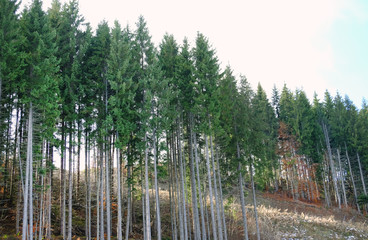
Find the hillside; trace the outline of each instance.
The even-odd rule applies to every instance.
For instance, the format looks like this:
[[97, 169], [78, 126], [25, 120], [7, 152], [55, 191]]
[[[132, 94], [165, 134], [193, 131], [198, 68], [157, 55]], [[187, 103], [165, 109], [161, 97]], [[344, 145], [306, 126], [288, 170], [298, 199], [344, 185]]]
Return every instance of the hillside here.
[[[350, 209], [326, 208], [322, 203], [309, 203], [291, 199], [284, 195], [276, 193], [266, 193], [258, 192], [257, 196], [259, 220], [261, 235], [261, 240], [279, 240], [283, 239], [287, 240], [306, 239], [359, 239], [364, 240], [368, 239], [368, 217], [358, 214], [356, 210]], [[228, 239], [243, 239], [242, 217], [238, 199], [232, 198], [224, 203], [227, 219], [227, 225]], [[161, 199], [163, 239], [171, 239], [170, 232], [171, 225], [169, 197], [168, 193], [165, 189], [161, 189], [160, 192]], [[15, 209], [12, 209], [7, 216], [3, 214], [0, 220], [0, 233], [1, 239], [22, 239], [14, 234], [15, 230]], [[85, 239], [84, 234], [84, 210], [81, 205], [76, 203], [74, 207], [79, 210], [75, 211], [73, 221], [73, 231], [81, 235], [74, 235], [72, 239]], [[253, 205], [250, 204], [252, 200], [251, 191], [249, 190], [245, 192], [247, 205], [246, 204], [249, 236], [250, 240], [256, 239], [256, 230], [254, 218]], [[130, 239], [143, 239], [141, 218], [142, 214], [139, 204], [135, 212], [137, 222], [133, 224], [133, 232], [130, 236]], [[62, 237], [53, 235], [52, 239], [62, 239]], [[113, 233], [116, 237], [116, 227], [113, 226]], [[114, 225], [116, 224], [116, 218], [113, 217]], [[96, 216], [93, 216], [93, 222], [95, 223]], [[117, 208], [113, 208], [114, 216]], [[52, 230], [59, 227], [53, 226]], [[230, 196], [234, 196], [234, 191]], [[209, 210], [209, 202], [207, 208]]]

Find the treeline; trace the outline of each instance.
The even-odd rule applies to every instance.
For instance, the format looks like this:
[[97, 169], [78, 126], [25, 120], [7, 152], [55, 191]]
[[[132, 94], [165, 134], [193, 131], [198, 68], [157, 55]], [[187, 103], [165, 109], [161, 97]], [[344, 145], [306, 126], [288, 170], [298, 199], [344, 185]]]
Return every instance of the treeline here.
[[[235, 77], [229, 65], [222, 71], [215, 50], [203, 34], [199, 32], [192, 47], [186, 39], [179, 45], [173, 35], [166, 34], [159, 45], [155, 48], [143, 17], [139, 17], [134, 29], [123, 27], [117, 22], [111, 27], [104, 21], [99, 24], [95, 33], [80, 13], [77, 1], [73, 0], [66, 4], [54, 0], [46, 13], [42, 9], [42, 1], [35, 0], [19, 14], [17, 0], [0, 0], [0, 177], [1, 211], [9, 215], [12, 208], [16, 210], [15, 230], [23, 239], [44, 238], [60, 235], [67, 240], [77, 233], [92, 239], [128, 238], [139, 232], [146, 239], [160, 239], [164, 237], [174, 239], [232, 239], [227, 230], [228, 213], [224, 207], [229, 191], [236, 186], [243, 217], [244, 239], [248, 239], [247, 222], [244, 193], [246, 187], [252, 190], [255, 220], [257, 227], [257, 238], [261, 239], [257, 218], [256, 189], [286, 194], [295, 199], [313, 202], [324, 202], [327, 206], [352, 207], [363, 213], [366, 193], [365, 183], [368, 166], [368, 107], [365, 102], [359, 111], [347, 97], [331, 96], [327, 90], [322, 102], [315, 96], [311, 104], [303, 90], [290, 91], [285, 85], [281, 92], [275, 87], [269, 100], [260, 84], [254, 91], [245, 76]], [[168, 190], [170, 209], [170, 226], [162, 226], [160, 203], [164, 189]], [[76, 212], [83, 213], [83, 229], [76, 229]], [[54, 150], [60, 151], [60, 170], [55, 167]], [[141, 224], [142, 229], [132, 228], [137, 223]], [[162, 231], [169, 228], [168, 235]]]

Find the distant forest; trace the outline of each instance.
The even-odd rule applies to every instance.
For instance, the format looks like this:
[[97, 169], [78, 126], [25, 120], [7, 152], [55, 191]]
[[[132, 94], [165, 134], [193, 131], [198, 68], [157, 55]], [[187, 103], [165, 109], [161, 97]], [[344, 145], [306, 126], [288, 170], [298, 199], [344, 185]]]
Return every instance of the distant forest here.
[[[324, 96], [316, 96], [310, 101], [303, 90], [290, 90], [286, 85], [281, 89], [274, 88], [269, 97], [260, 84], [253, 90], [245, 76], [235, 76], [231, 67], [221, 68], [215, 49], [205, 35], [198, 33], [192, 47], [186, 38], [179, 44], [173, 35], [166, 34], [158, 46], [154, 46], [144, 18], [139, 17], [134, 27], [123, 27], [116, 21], [112, 27], [103, 20], [94, 31], [79, 12], [78, 1], [73, 0], [66, 4], [54, 0], [48, 12], [42, 11], [42, 1], [36, 0], [20, 12], [18, 0], [0, 0], [0, 216], [6, 215], [13, 211], [15, 216], [13, 228], [24, 239], [62, 237], [69, 240], [76, 235], [100, 239], [131, 239], [137, 231], [146, 239], [228, 239], [226, 202], [236, 198], [240, 203], [243, 222], [241, 228], [244, 233], [244, 239], [248, 239], [247, 220], [243, 189], [248, 188], [252, 192], [258, 240], [260, 236], [257, 215], [256, 190], [286, 194], [290, 198], [308, 202], [318, 202], [330, 207], [353, 208], [360, 212], [367, 212], [368, 140], [368, 104], [364, 101], [358, 109], [347, 96], [332, 95], [326, 90]], [[163, 193], [169, 204], [169, 226], [162, 226], [162, 210]], [[54, 166], [56, 151], [60, 152], [60, 169]], [[143, 228], [133, 228], [138, 222]], [[236, 195], [228, 194], [235, 188]]]

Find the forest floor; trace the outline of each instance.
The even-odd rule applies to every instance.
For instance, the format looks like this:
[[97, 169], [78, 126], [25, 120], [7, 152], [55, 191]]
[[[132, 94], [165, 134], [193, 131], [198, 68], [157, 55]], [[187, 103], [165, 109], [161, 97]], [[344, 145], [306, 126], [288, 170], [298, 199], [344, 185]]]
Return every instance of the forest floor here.
[[[257, 197], [258, 212], [261, 235], [261, 239], [285, 239], [289, 240], [304, 239], [347, 239], [351, 240], [355, 239], [368, 240], [368, 216], [361, 215], [354, 209], [349, 208], [345, 209], [329, 208], [320, 203], [309, 203], [289, 198], [283, 194], [260, 193]], [[256, 230], [255, 226], [253, 206], [249, 204], [247, 207], [249, 215], [248, 220], [249, 229], [251, 239], [256, 239], [255, 234]], [[251, 202], [251, 196], [248, 196], [248, 202]]]
[[[324, 239], [343, 239], [354, 240], [359, 239], [364, 240], [368, 240], [368, 216], [359, 215], [356, 210], [350, 208], [346, 209], [330, 208], [326, 208], [322, 203], [309, 203], [291, 199], [284, 195], [276, 193], [264, 193], [258, 192], [257, 199], [259, 222], [262, 240], [269, 240]], [[242, 215], [236, 192], [229, 192], [227, 196], [234, 196], [225, 201], [224, 206], [227, 213], [227, 223], [228, 239], [232, 240], [243, 239]], [[171, 225], [169, 197], [168, 192], [164, 189], [160, 190], [163, 239], [171, 239]], [[2, 216], [0, 219], [0, 239], [20, 239], [20, 236], [15, 236], [15, 211], [8, 211], [8, 216]], [[247, 213], [249, 237], [251, 240], [256, 239], [256, 227], [252, 202], [252, 195], [250, 190], [246, 191]], [[142, 217], [139, 201], [134, 204], [136, 204], [135, 214], [136, 222], [133, 226], [133, 233], [130, 239], [142, 239], [142, 225], [140, 220]], [[81, 208], [75, 212], [73, 220], [74, 229], [77, 235], [82, 235], [84, 224], [84, 210]], [[76, 236], [72, 238], [76, 240], [81, 240], [86, 238]], [[113, 218], [113, 225], [115, 225], [116, 218]], [[63, 239], [59, 237], [53, 237], [53, 239]], [[152, 209], [154, 209], [153, 205], [155, 201], [152, 201]], [[209, 209], [209, 201], [208, 203], [207, 212]], [[210, 213], [208, 211], [208, 217], [210, 218]], [[115, 237], [115, 228], [113, 232]]]

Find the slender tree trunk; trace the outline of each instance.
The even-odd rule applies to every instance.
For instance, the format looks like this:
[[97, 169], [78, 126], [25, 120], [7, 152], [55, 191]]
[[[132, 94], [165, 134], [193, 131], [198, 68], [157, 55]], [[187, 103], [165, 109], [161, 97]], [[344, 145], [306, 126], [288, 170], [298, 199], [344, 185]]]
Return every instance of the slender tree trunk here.
[[[128, 208], [127, 212], [126, 229], [125, 236], [125, 240], [129, 240], [129, 233], [130, 228], [129, 228], [131, 216], [131, 184], [130, 177], [131, 179], [130, 166], [128, 161], [127, 175], [128, 181], [128, 189], [127, 204], [127, 208]], [[128, 153], [129, 155], [129, 151], [128, 149]]]
[[149, 178], [148, 174], [149, 162], [149, 155], [148, 157], [149, 146], [147, 138], [147, 134], [146, 132], [145, 139], [146, 146], [145, 151], [145, 194], [146, 200], [145, 198], [146, 204], [145, 202], [146, 208], [146, 234], [147, 240], [150, 240], [151, 238], [151, 224], [150, 215], [150, 204], [149, 185]]
[[[172, 164], [174, 156], [173, 153], [173, 144], [170, 137], [168, 137], [167, 138], [167, 142], [168, 156], [168, 164], [169, 184], [169, 194], [170, 208], [171, 228], [171, 235], [172, 239], [176, 240], [177, 238], [176, 215], [176, 212], [174, 200], [174, 188], [172, 183], [173, 183], [173, 170]], [[170, 136], [168, 135], [170, 134], [166, 133], [167, 136]]]
[[186, 209], [186, 199], [185, 194], [186, 192], [184, 188], [185, 184], [184, 181], [185, 181], [184, 177], [183, 162], [182, 149], [181, 142], [180, 125], [178, 120], [177, 133], [177, 141], [179, 160], [179, 165], [181, 184], [181, 192], [182, 200], [183, 212], [184, 232], [184, 239], [187, 240], [188, 238], [187, 216]]
[[[17, 160], [16, 154], [18, 141], [18, 137], [19, 121], [19, 114], [20, 110], [18, 106], [16, 106], [16, 120], [15, 125], [16, 123], [14, 134], [14, 143], [13, 154], [13, 158], [12, 165], [10, 173], [11, 174], [10, 185], [10, 199], [13, 199], [14, 189], [13, 185], [15, 170], [16, 170]], [[12, 200], [10, 204], [12, 205]]]
[[200, 175], [199, 168], [199, 158], [197, 152], [197, 147], [196, 134], [194, 131], [193, 135], [194, 141], [194, 150], [195, 156], [196, 162], [195, 160], [196, 166], [197, 178], [198, 188], [198, 192], [200, 207], [201, 214], [202, 232], [202, 237], [203, 239], [207, 239], [206, 232], [205, 217], [204, 213], [204, 209], [201, 187]]
[[[76, 197], [77, 201], [79, 200], [80, 184], [80, 167], [81, 143], [82, 134], [81, 125], [81, 121], [78, 116], [77, 125], [77, 136], [78, 140], [77, 145], [77, 180], [76, 193]], [[78, 115], [80, 115], [80, 105], [78, 105]], [[86, 162], [86, 159], [85, 160]]]
[[88, 177], [89, 170], [88, 167], [88, 145], [87, 147], [88, 141], [88, 133], [86, 129], [85, 134], [85, 174], [85, 235], [87, 240], [91, 239], [90, 238], [90, 234], [88, 226], [88, 224], [90, 221], [88, 213], [89, 209], [88, 208], [88, 193], [90, 189], [89, 190]]
[[51, 225], [52, 207], [52, 198], [53, 180], [53, 170], [51, 166], [53, 165], [53, 146], [49, 141], [49, 144], [48, 149], [49, 147], [48, 157], [50, 169], [49, 175], [49, 179], [48, 198], [48, 220], [47, 229], [47, 233], [46, 235], [47, 239], [51, 239], [52, 232], [51, 231]]
[[[91, 157], [90, 141], [91, 140], [87, 140], [86, 148], [87, 148], [87, 160], [86, 158], [87, 164], [87, 183], [88, 191], [87, 195], [88, 199], [87, 198], [88, 214], [88, 220], [89, 218], [88, 225], [88, 236], [89, 240], [92, 238], [91, 224], [92, 220], [91, 211], [91, 163], [90, 165]], [[86, 135], [86, 138], [88, 139], [88, 135]]]
[[110, 192], [110, 160], [109, 155], [110, 150], [108, 146], [108, 139], [106, 136], [105, 141], [105, 174], [106, 194], [105, 192], [106, 202], [106, 219], [107, 235], [107, 239], [110, 240], [111, 238], [111, 211]]
[[357, 152], [357, 158], [360, 172], [362, 184], [364, 194], [367, 195], [367, 193], [365, 183], [364, 176], [360, 160], [359, 154]]
[[354, 177], [352, 170], [350, 161], [348, 153], [346, 146], [345, 144], [346, 151], [346, 155], [348, 163], [350, 175], [353, 187], [354, 194], [355, 200], [355, 201], [357, 208], [358, 212], [361, 213], [359, 204], [358, 203], [358, 198], [355, 184]]
[[[21, 161], [20, 152], [20, 141], [21, 137], [22, 121], [19, 121], [19, 126], [15, 133], [15, 141], [14, 160], [15, 161], [19, 160], [19, 165], [20, 179], [18, 179], [18, 190], [16, 206], [16, 234], [20, 234], [20, 217], [21, 203], [22, 193], [24, 190], [24, 188], [22, 188], [23, 181], [23, 177]], [[19, 115], [17, 111], [17, 123], [18, 121]], [[18, 135], [18, 131], [19, 133], [19, 138]], [[1, 80], [0, 83], [1, 85]], [[18, 150], [18, 155], [17, 153]]]
[[325, 124], [323, 124], [323, 128], [326, 142], [327, 149], [328, 151], [328, 155], [330, 162], [330, 167], [331, 169], [334, 186], [334, 188], [337, 198], [337, 200], [338, 204], [340, 210], [341, 208], [341, 201], [338, 187], [337, 182], [337, 178], [334, 163], [332, 156], [331, 148], [328, 133], [327, 128]]
[[253, 159], [251, 159], [250, 170], [251, 183], [252, 187], [253, 198], [254, 208], [255, 218], [257, 234], [257, 240], [260, 240], [260, 233], [258, 217], [257, 206], [256, 196], [254, 180], [253, 173]]
[[[32, 194], [33, 168], [32, 170], [33, 156], [33, 110], [32, 103], [30, 103], [29, 111], [28, 124], [27, 150], [26, 169], [24, 192], [23, 221], [22, 236], [22, 240], [26, 240], [28, 235], [28, 239], [33, 239], [33, 221]], [[29, 216], [27, 215], [29, 211]], [[29, 225], [28, 223], [29, 220]]]
[[[118, 240], [122, 240], [122, 226], [121, 201], [121, 175], [120, 171], [121, 167], [120, 152], [119, 146], [116, 151], [117, 157], [117, 191], [118, 209], [118, 213], [117, 232], [117, 238]], [[116, 133], [117, 135], [117, 141], [118, 139], [118, 133]]]
[[154, 181], [155, 187], [156, 207], [156, 211], [157, 229], [157, 239], [160, 240], [161, 240], [161, 222], [160, 211], [159, 192], [158, 188], [157, 169], [157, 157], [156, 138], [156, 129], [154, 129], [153, 134], [153, 148], [154, 166]]
[[329, 191], [328, 184], [326, 186], [326, 179], [328, 179], [328, 177], [326, 175], [327, 167], [325, 163], [323, 163], [323, 168], [322, 175], [324, 191], [325, 199], [326, 202], [329, 209], [331, 207], [331, 203]]
[[[213, 201], [212, 184], [211, 170], [210, 165], [209, 156], [208, 141], [208, 137], [205, 135], [206, 153], [206, 158], [207, 174], [209, 186], [210, 207], [211, 211], [211, 216], [212, 226], [213, 236], [214, 240], [217, 240], [217, 230], [215, 214]], [[210, 233], [209, 234], [210, 236]]]
[[217, 175], [218, 173], [219, 191], [220, 195], [219, 196], [220, 200], [221, 212], [222, 221], [224, 233], [224, 239], [227, 240], [227, 234], [226, 219], [225, 215], [223, 199], [222, 190], [222, 185], [221, 176], [219, 160], [218, 155], [217, 148], [216, 150], [216, 160], [218, 168]]
[[99, 150], [100, 156], [100, 193], [100, 197], [99, 201], [100, 207], [100, 229], [100, 238], [101, 240], [104, 239], [104, 170], [103, 165], [104, 167], [103, 160], [103, 155], [104, 153], [103, 148], [101, 143], [100, 145], [100, 152]]
[[[363, 174], [363, 171], [361, 165], [359, 154], [357, 152], [357, 158], [359, 166], [360, 173], [361, 177], [362, 184], [364, 195], [368, 195], [367, 194], [365, 183], [365, 182]], [[368, 212], [368, 204], [366, 204], [365, 207], [366, 212]]]
[[178, 177], [177, 162], [177, 158], [176, 143], [174, 135], [174, 133], [171, 139], [173, 157], [174, 175], [175, 189], [177, 203], [178, 209], [178, 213], [179, 229], [180, 239], [184, 239], [184, 231], [183, 218], [183, 214], [182, 209], [183, 211], [181, 197], [179, 191], [180, 193], [179, 181]]
[[214, 160], [214, 153], [213, 146], [212, 135], [210, 135], [210, 140], [211, 156], [212, 166], [214, 182], [214, 192], [216, 204], [216, 209], [217, 223], [218, 229], [219, 235], [218, 233], [219, 240], [223, 240], [222, 222], [221, 218], [220, 209], [220, 204], [218, 191], [217, 186], [217, 181], [215, 165]]
[[[42, 173], [41, 178], [41, 185], [40, 183], [41, 189], [40, 196], [39, 219], [39, 240], [42, 240], [43, 236], [43, 223], [44, 209], [43, 205], [44, 203], [43, 198], [44, 200], [44, 176]], [[41, 168], [43, 168], [44, 162], [43, 164], [44, 158], [44, 156], [43, 155], [41, 162]], [[44, 150], [43, 152], [45, 152], [45, 147]], [[45, 153], [41, 154], [44, 155], [44, 154]]]
[[193, 137], [193, 129], [191, 115], [190, 117], [190, 124], [189, 130], [190, 134], [189, 138], [190, 158], [190, 170], [192, 197], [192, 207], [194, 222], [193, 220], [194, 239], [197, 240], [201, 239], [201, 235], [199, 217], [198, 208], [197, 201], [198, 203], [197, 196], [196, 184], [195, 173], [195, 161], [193, 154], [194, 150]]
[[345, 187], [344, 178], [344, 174], [342, 170], [341, 162], [340, 153], [339, 149], [337, 149], [337, 153], [339, 166], [340, 176], [341, 184], [343, 192], [344, 204], [346, 209], [348, 207], [347, 202], [346, 192]]
[[72, 203], [73, 185], [73, 147], [72, 130], [72, 124], [70, 124], [69, 143], [69, 201], [68, 199], [69, 203], [68, 216], [69, 217], [68, 222], [68, 239], [71, 240], [72, 238]]
[[238, 165], [239, 177], [239, 181], [240, 197], [242, 212], [243, 219], [244, 233], [244, 239], [247, 240], [248, 240], [248, 236], [247, 221], [246, 213], [244, 196], [243, 183], [242, 169], [242, 165], [240, 161], [240, 151], [239, 144], [237, 141], [237, 155], [239, 163]]
[[60, 226], [60, 232], [64, 239], [65, 239], [65, 177], [66, 147], [66, 129], [65, 131], [66, 125], [64, 118], [62, 121], [62, 138], [61, 155], [60, 182], [60, 212], [61, 218], [60, 216], [61, 221]]

